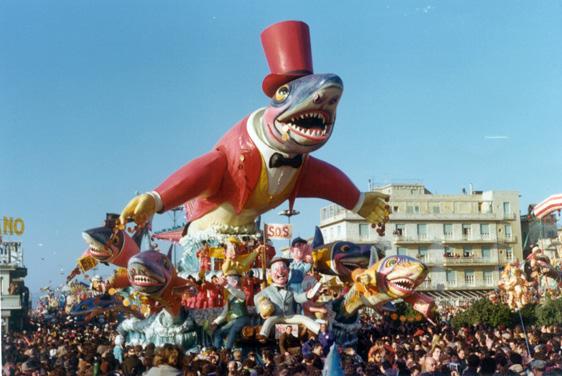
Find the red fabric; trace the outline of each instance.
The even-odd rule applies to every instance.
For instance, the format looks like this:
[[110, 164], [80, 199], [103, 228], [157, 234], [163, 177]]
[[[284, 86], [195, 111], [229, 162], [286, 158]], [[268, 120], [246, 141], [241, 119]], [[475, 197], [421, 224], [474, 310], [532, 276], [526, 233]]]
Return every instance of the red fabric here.
[[226, 159], [223, 153], [214, 150], [206, 154], [189, 162], [165, 180], [160, 186], [155, 189], [159, 194], [161, 198], [163, 206], [162, 211], [168, 210], [184, 203], [188, 200], [204, 195], [211, 195], [218, 191], [221, 183], [221, 179], [226, 167]]
[[209, 305], [208, 303], [209, 308], [219, 307], [223, 306], [219, 304], [220, 302], [220, 289], [222, 288], [215, 284], [212, 283], [208, 285]]
[[[230, 202], [238, 214], [243, 210], [258, 181], [262, 166], [262, 159], [259, 151], [248, 135], [246, 127], [247, 116], [223, 136], [212, 151], [188, 163], [170, 176], [155, 190], [160, 194], [165, 210], [186, 202], [188, 221], [193, 221], [212, 211], [225, 202]], [[351, 210], [359, 200], [359, 191], [346, 175], [334, 166], [310, 156], [307, 156], [299, 174], [295, 190], [290, 195], [291, 204], [296, 197], [314, 197], [328, 200]]]
[[312, 197], [325, 199], [335, 203], [349, 210], [354, 208], [358, 201], [360, 192], [350, 179], [340, 170], [334, 166], [328, 163], [310, 156], [305, 161], [298, 185], [294, 193], [296, 197]]

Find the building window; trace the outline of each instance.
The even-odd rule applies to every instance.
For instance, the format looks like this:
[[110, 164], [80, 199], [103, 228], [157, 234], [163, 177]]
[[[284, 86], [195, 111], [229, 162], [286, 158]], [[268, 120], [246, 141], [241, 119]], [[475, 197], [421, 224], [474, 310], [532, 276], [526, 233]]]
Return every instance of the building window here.
[[425, 224], [418, 224], [417, 226], [417, 230], [418, 238], [421, 239], [426, 239], [427, 237], [427, 225]]
[[512, 229], [511, 224], [506, 224], [504, 225], [505, 237], [507, 239], [511, 239], [512, 235]]
[[419, 206], [415, 205], [407, 205], [406, 208], [406, 213], [411, 214], [419, 214], [420, 210]]
[[399, 213], [399, 206], [393, 206], [393, 213]]
[[475, 274], [473, 270], [467, 270], [469, 269], [465, 270], [465, 285], [470, 286], [474, 286], [475, 284]]
[[506, 249], [506, 260], [509, 261], [513, 261], [513, 251], [511, 247], [507, 248]]
[[487, 260], [491, 259], [491, 251], [490, 247], [486, 247], [484, 246], [481, 248], [482, 258]]
[[424, 262], [427, 262], [428, 260], [428, 248], [426, 247], [419, 247], [418, 250], [418, 259]]
[[471, 225], [469, 224], [462, 224], [462, 235], [465, 240], [469, 238], [471, 233]]
[[440, 214], [440, 208], [438, 204], [432, 206], [432, 213], [435, 214]]
[[453, 257], [452, 251], [451, 251], [450, 247], [444, 247], [443, 249], [443, 253], [444, 257]]
[[480, 233], [483, 239], [488, 239], [490, 235], [489, 228], [489, 224], [480, 224]]
[[341, 239], [342, 226], [341, 225], [337, 225], [336, 228], [336, 237], [337, 239]]
[[511, 209], [511, 203], [509, 202], [503, 202], [503, 207], [504, 215], [506, 216], [510, 216], [512, 212]]
[[455, 271], [451, 270], [447, 270], [446, 273], [446, 281], [449, 286], [456, 286], [456, 275]]
[[399, 247], [397, 249], [397, 255], [404, 256], [408, 256], [408, 250], [407, 248]]
[[394, 235], [398, 236], [402, 236], [405, 235], [405, 225], [403, 224], [396, 224], [395, 227]]
[[369, 235], [369, 224], [365, 224], [361, 223], [360, 225], [359, 223], [359, 236], [363, 238], [370, 236]]
[[465, 246], [463, 249], [463, 257], [472, 257], [472, 248], [468, 246]]
[[491, 271], [484, 271], [484, 275], [483, 273], [484, 278], [484, 282], [486, 286], [493, 286], [494, 284], [493, 272]]
[[449, 239], [452, 238], [453, 232], [453, 225], [451, 224], [444, 224], [443, 227], [443, 234], [445, 239]]

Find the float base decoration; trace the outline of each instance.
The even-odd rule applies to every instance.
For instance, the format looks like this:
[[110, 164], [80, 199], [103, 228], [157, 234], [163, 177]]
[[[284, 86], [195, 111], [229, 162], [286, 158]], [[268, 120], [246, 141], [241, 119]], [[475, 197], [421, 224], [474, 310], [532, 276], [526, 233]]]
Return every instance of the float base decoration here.
[[188, 349], [195, 347], [200, 343], [201, 329], [193, 320], [189, 315], [185, 314], [175, 317], [170, 314], [164, 309], [158, 313], [152, 315], [145, 319], [131, 318], [125, 320], [118, 326], [117, 330], [125, 339], [126, 345], [145, 345], [149, 343], [153, 343], [157, 346], [162, 346], [167, 343], [177, 345], [183, 348]]
[[[262, 233], [242, 234], [237, 234], [223, 233], [214, 228], [210, 228], [196, 233], [190, 233], [180, 239], [179, 243], [182, 247], [183, 251], [182, 255], [178, 262], [178, 271], [181, 276], [194, 275], [199, 275], [202, 270], [206, 273], [221, 270], [220, 265], [225, 257], [225, 246], [234, 238], [241, 244], [249, 244], [247, 243], [257, 244], [262, 238]], [[204, 265], [205, 261], [202, 260], [200, 251], [206, 247], [208, 248], [208, 253], [206, 257], [211, 260], [215, 260], [213, 269], [210, 265]]]

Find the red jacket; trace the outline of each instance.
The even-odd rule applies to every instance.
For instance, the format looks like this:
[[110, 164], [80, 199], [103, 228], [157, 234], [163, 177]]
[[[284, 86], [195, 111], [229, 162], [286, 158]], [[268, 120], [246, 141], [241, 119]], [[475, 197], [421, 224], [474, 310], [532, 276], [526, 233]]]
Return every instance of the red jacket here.
[[[195, 220], [214, 210], [225, 202], [229, 202], [239, 214], [244, 208], [259, 179], [262, 166], [262, 158], [258, 149], [247, 132], [247, 116], [226, 133], [215, 146], [213, 150], [193, 160], [182, 167], [165, 180], [156, 190], [162, 201], [162, 212], [187, 202], [187, 214], [189, 222]], [[295, 186], [289, 197], [291, 209], [296, 197], [312, 197], [325, 199], [351, 210], [358, 203], [360, 192], [344, 173], [335, 167], [306, 154]]]

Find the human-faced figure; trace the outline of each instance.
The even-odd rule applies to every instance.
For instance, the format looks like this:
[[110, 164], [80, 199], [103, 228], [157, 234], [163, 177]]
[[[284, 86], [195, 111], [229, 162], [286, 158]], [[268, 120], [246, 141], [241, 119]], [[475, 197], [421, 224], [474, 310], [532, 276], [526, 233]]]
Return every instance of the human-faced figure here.
[[270, 269], [272, 280], [274, 285], [281, 287], [285, 287], [288, 283], [289, 269], [286, 263], [282, 261], [279, 261], [272, 264]]

